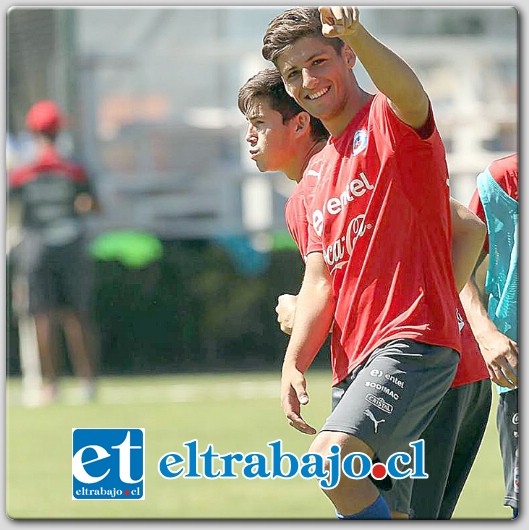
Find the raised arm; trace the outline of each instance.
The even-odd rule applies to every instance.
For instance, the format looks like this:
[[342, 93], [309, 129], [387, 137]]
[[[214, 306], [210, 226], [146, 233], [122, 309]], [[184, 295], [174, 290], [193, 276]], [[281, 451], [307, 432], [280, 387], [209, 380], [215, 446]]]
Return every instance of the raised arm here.
[[292, 333], [283, 362], [281, 385], [281, 402], [283, 410], [291, 426], [306, 434], [315, 434], [316, 430], [303, 421], [300, 412], [300, 406], [307, 404], [309, 400], [306, 388], [305, 371], [309, 368], [328, 335], [334, 314], [335, 304], [332, 294], [329, 274], [321, 253], [312, 253], [307, 256], [305, 274], [301, 289], [298, 295], [297, 305]]
[[470, 278], [480, 255], [485, 239], [487, 231], [486, 224], [475, 214], [456, 200], [450, 197], [450, 201], [452, 228], [452, 259], [455, 281], [458, 292], [460, 292]]
[[421, 128], [427, 120], [429, 109], [429, 102], [428, 97], [419, 79], [407, 63], [395, 53], [379, 41], [364, 28], [359, 19], [359, 9], [354, 7], [323, 6], [319, 8], [322, 24], [322, 32], [327, 37], [336, 37], [341, 39], [351, 48], [366, 70], [368, 74], [379, 91], [386, 95], [394, 112], [405, 123], [416, 129]]

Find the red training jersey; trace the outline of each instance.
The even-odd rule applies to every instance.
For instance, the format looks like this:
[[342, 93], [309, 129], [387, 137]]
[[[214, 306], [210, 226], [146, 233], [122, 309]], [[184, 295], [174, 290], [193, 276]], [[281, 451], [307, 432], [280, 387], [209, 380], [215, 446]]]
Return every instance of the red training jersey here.
[[294, 191], [288, 199], [286, 203], [284, 212], [286, 224], [289, 232], [296, 244], [304, 262], [306, 258], [306, 251], [308, 243], [308, 224], [304, 202], [304, 198], [303, 185], [305, 181], [301, 180], [297, 185]]
[[[307, 203], [310, 203], [316, 182], [313, 174], [306, 175], [297, 186], [285, 205], [285, 218], [288, 229], [299, 249], [301, 256], [305, 260], [307, 252], [308, 238]], [[467, 321], [461, 302], [458, 307], [460, 318], [457, 323], [461, 329], [461, 335], [462, 353], [456, 374], [452, 384], [452, 388], [490, 378], [485, 362], [482, 357], [476, 340]], [[342, 350], [341, 343], [335, 343], [334, 347]]]
[[40, 150], [34, 162], [17, 168], [11, 171], [8, 178], [10, 196], [18, 197], [22, 206], [22, 223], [24, 228], [40, 235], [51, 242], [64, 243], [79, 235], [80, 226], [77, 221], [78, 215], [75, 209], [75, 201], [78, 194], [83, 193], [94, 195], [84, 169], [79, 165], [63, 158], [53, 145], [48, 145]]
[[308, 243], [308, 226], [306, 200], [312, 195], [312, 191], [317, 182], [314, 174], [305, 174], [303, 179], [298, 183], [294, 191], [288, 199], [285, 205], [285, 221], [290, 234], [297, 246], [304, 261], [306, 259]]
[[[340, 136], [330, 139], [321, 152], [312, 158], [306, 171], [314, 171], [320, 174], [308, 212], [309, 230], [308, 252], [321, 252], [329, 270], [336, 303], [334, 332], [331, 340], [333, 384], [340, 382], [358, 365], [365, 361], [375, 349], [391, 339], [403, 338], [462, 351], [456, 311], [458, 300], [451, 264], [451, 230], [448, 177], [444, 148], [431, 111], [423, 135], [401, 121], [391, 109], [385, 96], [377, 93], [359, 112]], [[337, 341], [341, 341], [345, 355], [338, 354]]]
[[482, 356], [477, 342], [469, 324], [460, 301], [458, 303], [458, 323], [461, 333], [461, 341], [462, 349], [457, 371], [451, 386], [453, 388], [479, 381], [489, 379], [489, 373], [485, 362]]
[[51, 145], [43, 149], [38, 155], [35, 162], [21, 166], [12, 170], [9, 175], [9, 184], [11, 188], [16, 189], [28, 184], [39, 178], [44, 174], [51, 173], [73, 182], [79, 185], [84, 185], [87, 181], [86, 172], [81, 166], [62, 157], [55, 147]]

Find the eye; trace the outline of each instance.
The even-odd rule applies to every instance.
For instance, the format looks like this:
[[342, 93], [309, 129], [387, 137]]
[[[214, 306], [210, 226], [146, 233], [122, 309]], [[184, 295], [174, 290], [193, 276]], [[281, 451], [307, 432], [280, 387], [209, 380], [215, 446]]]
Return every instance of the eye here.
[[297, 75], [298, 77], [299, 72], [295, 70], [293, 70], [287, 74], [287, 79], [294, 79]]
[[313, 66], [317, 66], [325, 62], [325, 59], [321, 58], [322, 59], [317, 59], [312, 62]]

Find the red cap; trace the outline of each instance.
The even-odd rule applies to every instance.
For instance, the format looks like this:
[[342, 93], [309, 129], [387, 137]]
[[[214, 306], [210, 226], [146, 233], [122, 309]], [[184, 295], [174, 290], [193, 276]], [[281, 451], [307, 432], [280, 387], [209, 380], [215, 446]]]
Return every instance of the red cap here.
[[61, 111], [57, 105], [51, 100], [42, 100], [33, 105], [30, 109], [27, 115], [26, 122], [27, 127], [30, 131], [41, 132], [56, 133], [63, 125], [63, 116]]

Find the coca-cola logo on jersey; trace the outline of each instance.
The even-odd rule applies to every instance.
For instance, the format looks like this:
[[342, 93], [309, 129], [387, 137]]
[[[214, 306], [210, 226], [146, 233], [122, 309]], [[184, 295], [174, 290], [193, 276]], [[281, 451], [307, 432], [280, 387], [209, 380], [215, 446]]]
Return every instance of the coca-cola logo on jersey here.
[[359, 178], [355, 178], [348, 183], [342, 193], [338, 196], [332, 197], [327, 200], [322, 210], [316, 209], [313, 213], [313, 227], [319, 237], [323, 236], [324, 216], [328, 214], [332, 216], [336, 215], [342, 212], [346, 206], [357, 198], [362, 196], [369, 190], [373, 190], [374, 186], [369, 181], [365, 173], [361, 172]]
[[345, 235], [334, 241], [334, 243], [328, 246], [323, 252], [324, 260], [329, 267], [332, 267], [331, 273], [347, 264], [348, 258], [352, 252], [354, 242], [365, 234], [367, 230], [372, 228], [372, 224], [366, 224], [365, 214], [361, 214], [351, 220], [348, 225]]

